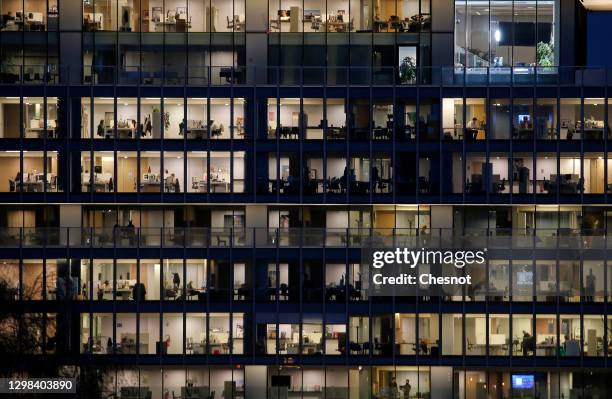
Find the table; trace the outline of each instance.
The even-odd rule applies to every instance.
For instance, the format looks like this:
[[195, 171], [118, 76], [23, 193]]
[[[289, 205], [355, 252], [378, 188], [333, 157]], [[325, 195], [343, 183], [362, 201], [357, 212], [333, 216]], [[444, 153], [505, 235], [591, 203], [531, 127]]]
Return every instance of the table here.
[[[117, 138], [122, 139], [130, 139], [135, 138], [135, 129], [131, 128], [117, 128], [116, 130]], [[104, 138], [108, 139], [116, 137], [115, 136], [115, 129], [111, 128], [106, 128], [105, 131]]]
[[208, 138], [209, 133], [209, 129], [204, 127], [205, 128], [191, 128], [187, 129], [187, 139], [204, 139]]
[[[15, 187], [16, 191], [33, 192], [43, 192], [44, 190], [44, 181], [27, 181], [21, 182], [17, 181], [16, 183], [15, 181]], [[20, 188], [20, 184], [23, 184], [22, 188]]]
[[25, 138], [34, 138], [38, 139], [47, 138], [54, 138], [56, 137], [55, 130], [51, 129], [39, 128], [26, 128], [25, 131], [25, 135], [24, 133]]
[[160, 182], [141, 182], [140, 186], [141, 192], [150, 193], [159, 193], [160, 191]]
[[[107, 190], [107, 183], [98, 181], [93, 183], [93, 191], [96, 192], [106, 192]], [[87, 181], [83, 183], [86, 192], [91, 192], [90, 188], [91, 182]]]
[[226, 193], [230, 191], [229, 187], [229, 183], [224, 181], [212, 181], [211, 179], [210, 184], [212, 194], [213, 193]]

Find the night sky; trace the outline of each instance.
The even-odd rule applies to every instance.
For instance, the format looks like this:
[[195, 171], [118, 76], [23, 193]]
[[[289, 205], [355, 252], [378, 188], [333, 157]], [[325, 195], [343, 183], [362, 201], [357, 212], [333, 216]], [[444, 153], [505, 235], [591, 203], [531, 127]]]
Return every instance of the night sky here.
[[612, 67], [612, 45], [609, 43], [612, 36], [612, 12], [588, 12], [588, 19], [587, 44], [587, 64], [590, 66], [603, 66]]

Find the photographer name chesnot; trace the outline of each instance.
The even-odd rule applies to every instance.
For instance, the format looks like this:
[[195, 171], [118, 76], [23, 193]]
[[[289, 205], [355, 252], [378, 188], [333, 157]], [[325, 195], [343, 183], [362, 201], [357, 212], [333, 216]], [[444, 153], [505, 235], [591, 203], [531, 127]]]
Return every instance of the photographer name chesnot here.
[[384, 276], [381, 274], [375, 274], [372, 276], [372, 280], [375, 285], [414, 285], [418, 284], [425, 285], [468, 285], [472, 284], [471, 279], [471, 275], [459, 276], [437, 276], [427, 273], [420, 274], [417, 280], [417, 276], [404, 273], [397, 276]]
[[477, 264], [483, 264], [485, 261], [486, 248], [477, 251], [471, 250], [426, 250], [424, 247], [419, 250], [415, 250], [407, 248], [396, 248], [393, 250], [372, 251], [372, 268], [379, 269], [387, 265], [405, 265], [413, 269], [419, 264], [451, 264], [458, 268], [462, 268], [468, 265]]

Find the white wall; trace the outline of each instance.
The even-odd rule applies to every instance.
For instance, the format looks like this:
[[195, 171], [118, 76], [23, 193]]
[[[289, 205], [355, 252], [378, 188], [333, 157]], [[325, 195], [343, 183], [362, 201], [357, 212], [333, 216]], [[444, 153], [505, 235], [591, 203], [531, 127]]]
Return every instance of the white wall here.
[[327, 163], [327, 178], [337, 177], [338, 179], [344, 175], [344, 171], [346, 167], [346, 160], [343, 158], [328, 158]]
[[338, 127], [342, 127], [346, 125], [346, 116], [344, 108], [344, 105], [339, 105], [327, 104], [327, 120], [329, 128], [330, 126]]
[[326, 211], [326, 228], [348, 228], [349, 216], [347, 211]]

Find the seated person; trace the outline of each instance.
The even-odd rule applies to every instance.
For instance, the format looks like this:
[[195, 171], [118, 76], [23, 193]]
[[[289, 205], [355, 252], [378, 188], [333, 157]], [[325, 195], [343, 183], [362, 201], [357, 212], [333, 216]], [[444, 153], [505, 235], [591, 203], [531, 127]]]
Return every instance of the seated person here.
[[140, 282], [136, 282], [132, 288], [132, 296], [133, 300], [138, 301], [144, 301], [146, 298], [146, 289], [144, 284]]
[[519, 126], [521, 130], [527, 130], [532, 129], [532, 126], [529, 120], [529, 118], [528, 116], [524, 116]]

